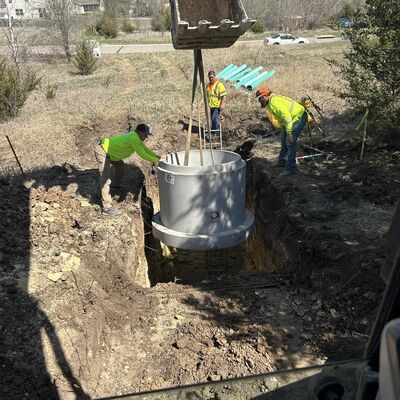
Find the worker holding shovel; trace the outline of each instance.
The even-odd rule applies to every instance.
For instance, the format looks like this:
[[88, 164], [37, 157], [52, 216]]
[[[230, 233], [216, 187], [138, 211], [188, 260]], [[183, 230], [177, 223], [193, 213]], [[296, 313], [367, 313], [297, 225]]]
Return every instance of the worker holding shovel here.
[[[143, 159], [152, 163], [157, 163], [160, 158], [156, 153], [145, 146], [144, 142], [150, 134], [149, 126], [145, 124], [138, 124], [136, 129], [120, 135], [112, 136], [102, 139], [98, 143], [95, 147], [95, 157], [98, 165], [100, 176], [100, 186], [103, 210], [102, 214], [106, 216], [117, 216], [122, 212], [112, 207], [112, 200], [110, 192], [110, 185], [118, 186], [124, 174], [124, 159], [127, 158], [135, 152]], [[113, 180], [111, 177], [111, 164], [115, 169]]]
[[302, 105], [290, 98], [273, 93], [269, 88], [263, 85], [256, 91], [256, 96], [262, 108], [267, 108], [268, 112], [275, 116], [281, 127], [281, 147], [278, 160], [278, 166], [286, 167], [286, 171], [281, 175], [294, 175], [296, 172], [296, 143], [298, 138], [302, 132], [307, 122], [307, 113]]

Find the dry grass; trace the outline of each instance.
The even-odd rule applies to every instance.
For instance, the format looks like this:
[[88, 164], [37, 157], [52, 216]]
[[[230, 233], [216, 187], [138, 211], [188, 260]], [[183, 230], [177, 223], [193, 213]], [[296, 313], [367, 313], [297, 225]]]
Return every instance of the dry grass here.
[[[164, 153], [183, 146], [184, 137], [179, 119], [189, 113], [193, 54], [189, 50], [169, 53], [114, 55], [104, 57], [95, 73], [89, 77], [75, 74], [73, 66], [66, 63], [61, 59], [54, 59], [49, 62], [30, 60], [31, 66], [41, 72], [44, 78], [42, 91], [36, 91], [30, 97], [20, 116], [1, 125], [1, 132], [10, 135], [25, 168], [49, 166], [66, 162], [84, 167], [94, 165], [90, 148], [98, 137], [124, 131], [127, 127], [128, 114], [134, 122], [147, 121], [155, 134], [149, 142], [150, 146]], [[263, 65], [265, 69], [275, 69], [278, 73], [267, 83], [277, 92], [298, 98], [305, 94], [309, 94], [319, 100], [326, 100], [327, 113], [336, 113], [338, 105], [333, 96], [331, 88], [337, 80], [323, 57], [340, 57], [346, 43], [333, 43], [285, 48], [267, 47], [253, 48], [240, 46], [236, 48], [204, 51], [205, 68], [218, 71], [230, 63], [245, 63], [252, 67]], [[225, 113], [245, 117], [259, 110], [258, 103], [242, 92], [227, 86], [231, 94]], [[45, 89], [48, 84], [57, 86], [56, 97], [51, 100], [46, 100]]]

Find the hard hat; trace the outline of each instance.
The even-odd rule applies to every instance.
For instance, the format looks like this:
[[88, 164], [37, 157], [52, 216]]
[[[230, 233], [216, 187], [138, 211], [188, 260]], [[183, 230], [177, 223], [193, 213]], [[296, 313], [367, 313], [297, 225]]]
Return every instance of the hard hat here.
[[138, 124], [136, 128], [136, 132], [141, 132], [147, 134], [145, 135], [149, 135], [151, 134], [150, 131], [149, 125], [141, 123], [143, 124]]
[[268, 95], [271, 91], [270, 90], [266, 85], [263, 85], [259, 87], [256, 92], [256, 96], [257, 98], [259, 97]]

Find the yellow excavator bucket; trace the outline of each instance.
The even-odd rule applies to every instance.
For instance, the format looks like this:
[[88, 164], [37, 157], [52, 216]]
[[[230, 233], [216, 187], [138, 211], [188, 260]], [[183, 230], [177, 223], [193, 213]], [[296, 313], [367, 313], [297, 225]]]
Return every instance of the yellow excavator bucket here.
[[248, 18], [243, 6], [241, 0], [170, 0], [172, 21], [172, 40], [175, 49], [204, 49], [229, 47], [257, 21]]

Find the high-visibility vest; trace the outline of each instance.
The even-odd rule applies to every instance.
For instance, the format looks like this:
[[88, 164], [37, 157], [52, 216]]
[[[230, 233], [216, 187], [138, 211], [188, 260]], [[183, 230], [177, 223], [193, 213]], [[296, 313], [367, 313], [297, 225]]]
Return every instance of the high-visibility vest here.
[[293, 123], [302, 117], [306, 109], [300, 104], [294, 100], [287, 97], [279, 95], [272, 93], [267, 104], [267, 108], [269, 112], [273, 114], [278, 120], [280, 125], [285, 128], [286, 132], [291, 133], [293, 128]]
[[227, 95], [227, 94], [226, 90], [224, 86], [220, 81], [216, 80], [213, 84], [208, 84], [207, 88], [208, 104], [210, 108], [219, 108], [223, 97]]
[[111, 161], [119, 161], [128, 157], [135, 152], [143, 159], [150, 162], [154, 163], [158, 162], [159, 158], [157, 154], [151, 150], [147, 148], [139, 136], [136, 131], [130, 131], [125, 133], [121, 135], [112, 136], [105, 138], [101, 140], [101, 145], [107, 155]]
[[[281, 125], [279, 122], [279, 121], [275, 115], [271, 113], [267, 110], [266, 115], [266, 117], [269, 122], [275, 131], [280, 131], [281, 129]], [[315, 122], [315, 121], [312, 116], [308, 113], [307, 114], [307, 123], [312, 127]]]

